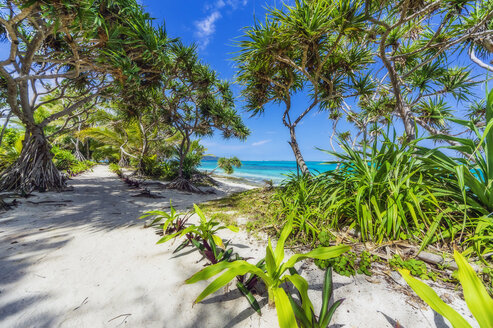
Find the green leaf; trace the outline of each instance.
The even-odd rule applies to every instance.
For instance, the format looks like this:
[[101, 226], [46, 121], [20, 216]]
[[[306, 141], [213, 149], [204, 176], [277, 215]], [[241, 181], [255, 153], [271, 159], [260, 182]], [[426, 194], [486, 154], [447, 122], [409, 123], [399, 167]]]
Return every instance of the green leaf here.
[[313, 306], [311, 301], [308, 295], [308, 282], [301, 276], [297, 274], [293, 274], [295, 275], [286, 275], [285, 278], [293, 283], [293, 284], [297, 290], [298, 290], [301, 297], [302, 307], [307, 317], [310, 317], [313, 312]]
[[282, 273], [288, 269], [292, 267], [301, 260], [306, 258], [323, 259], [323, 260], [333, 258], [338, 256], [350, 250], [352, 247], [344, 245], [338, 245], [340, 246], [324, 247], [320, 247], [305, 254], [296, 254], [291, 257], [288, 261], [281, 266], [280, 273]]
[[277, 312], [278, 320], [280, 328], [298, 328], [292, 306], [288, 297], [286, 293], [282, 288], [277, 287], [272, 289], [272, 292], [274, 296], [274, 299]]
[[236, 286], [240, 291], [247, 299], [253, 309], [259, 314], [261, 314], [261, 311], [260, 306], [257, 301], [253, 295], [241, 282], [237, 282]]
[[464, 297], [469, 309], [479, 324], [481, 328], [486, 327], [493, 327], [493, 300], [489, 295], [486, 289], [479, 278], [478, 278], [473, 269], [464, 257], [454, 249], [454, 257], [459, 269], [458, 270], [458, 277], [464, 291]]
[[207, 222], [206, 218], [204, 214], [199, 207], [195, 204], [193, 204], [195, 212], [199, 217], [202, 224], [205, 224]]
[[211, 236], [215, 244], [220, 247], [224, 249], [225, 247], [223, 242], [221, 238], [217, 235], [213, 235]]
[[280, 266], [284, 258], [285, 253], [284, 248], [285, 242], [287, 238], [288, 238], [292, 231], [293, 221], [291, 214], [290, 216], [287, 223], [283, 229], [281, 233], [275, 248], [274, 256], [277, 268], [279, 266]]
[[272, 278], [275, 274], [277, 269], [276, 263], [272, 249], [271, 241], [269, 237], [267, 248], [266, 246], [266, 255], [265, 259], [266, 267], [268, 273]]
[[399, 272], [405, 280], [421, 299], [427, 303], [431, 308], [444, 317], [447, 318], [454, 328], [471, 328], [468, 322], [459, 314], [448, 305], [442, 301], [433, 289], [428, 286], [424, 283], [416, 279], [411, 276], [408, 270], [404, 269], [398, 269]]

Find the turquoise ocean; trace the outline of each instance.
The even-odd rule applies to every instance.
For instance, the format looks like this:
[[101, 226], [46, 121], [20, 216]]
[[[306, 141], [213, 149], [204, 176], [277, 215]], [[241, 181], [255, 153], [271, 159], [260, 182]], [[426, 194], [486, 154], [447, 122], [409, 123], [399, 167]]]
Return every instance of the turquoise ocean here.
[[[297, 173], [297, 166], [295, 161], [242, 161], [242, 168], [235, 168], [234, 173], [229, 176], [245, 179], [253, 183], [261, 183], [265, 180], [272, 180], [274, 184], [278, 184], [284, 180], [289, 173]], [[323, 172], [331, 170], [335, 168], [335, 165], [329, 164], [325, 164], [322, 162], [308, 161], [307, 165], [310, 170], [314, 172]], [[199, 169], [209, 171], [214, 170], [217, 166], [217, 161], [213, 160], [203, 160]], [[217, 169], [214, 173], [220, 175], [227, 175], [221, 169]]]

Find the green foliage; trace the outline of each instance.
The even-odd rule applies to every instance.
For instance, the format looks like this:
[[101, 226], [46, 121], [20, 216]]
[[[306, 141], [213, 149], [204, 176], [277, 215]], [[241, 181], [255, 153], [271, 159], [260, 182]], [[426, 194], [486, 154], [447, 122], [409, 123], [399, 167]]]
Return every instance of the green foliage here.
[[308, 284], [304, 278], [297, 274], [288, 274], [285, 272], [292, 268], [299, 261], [305, 258], [326, 259], [337, 256], [349, 250], [349, 246], [321, 247], [305, 254], [295, 254], [288, 261], [283, 262], [285, 253], [284, 246], [286, 240], [292, 231], [292, 220], [289, 220], [285, 226], [277, 243], [275, 250], [272, 247], [270, 238], [266, 249], [265, 266], [266, 271], [262, 270], [258, 267], [242, 260], [231, 262], [219, 262], [200, 271], [187, 280], [186, 283], [195, 283], [199, 281], [206, 280], [225, 271], [225, 272], [208, 285], [198, 297], [195, 302], [199, 302], [222, 287], [230, 282], [235, 276], [247, 274], [248, 273], [256, 275], [263, 281], [267, 288], [269, 297], [269, 304], [276, 306], [280, 328], [291, 327], [296, 327], [296, 321], [294, 312], [287, 295], [281, 285], [283, 282], [290, 281], [300, 293], [302, 300], [303, 310], [307, 315], [311, 315], [313, 307], [307, 293], [308, 288]]
[[142, 174], [149, 177], [157, 178], [166, 177], [168, 173], [167, 169], [168, 167], [163, 163], [158, 160], [157, 155], [154, 155], [150, 156], [146, 156], [141, 159], [141, 165], [142, 165], [140, 169]]
[[315, 263], [319, 268], [324, 269], [331, 268], [339, 274], [345, 276], [351, 276], [356, 274], [356, 272], [360, 274], [364, 274], [368, 276], [372, 275], [371, 269], [372, 263], [377, 261], [380, 259], [376, 256], [372, 256], [368, 251], [363, 251], [360, 255], [359, 260], [356, 253], [352, 252], [345, 253], [338, 257], [332, 259], [326, 260], [315, 260]]
[[[200, 165], [201, 161], [206, 149], [201, 145], [199, 140], [193, 140], [190, 144], [189, 151], [185, 155], [182, 163], [183, 177], [188, 180], [191, 179], [192, 175], [199, 173], [198, 168]], [[169, 168], [170, 170], [168, 174], [170, 177], [174, 177], [178, 176], [179, 169], [180, 163], [180, 148], [176, 147], [173, 152], [173, 159], [169, 161]]]
[[157, 242], [158, 244], [166, 242], [177, 237], [181, 237], [186, 235], [191, 234], [195, 235], [199, 237], [203, 240], [209, 240], [211, 237], [214, 242], [217, 245], [224, 248], [223, 240], [217, 235], [217, 232], [224, 229], [228, 229], [234, 232], [240, 231], [237, 227], [231, 226], [226, 226], [215, 220], [214, 216], [208, 219], [206, 217], [198, 206], [194, 204], [195, 213], [199, 216], [200, 221], [200, 225], [190, 225], [185, 228], [181, 230], [168, 235], [166, 235]]
[[66, 171], [69, 176], [75, 176], [89, 170], [94, 166], [97, 164], [91, 161], [86, 160], [84, 161], [77, 161], [74, 163], [72, 163]]
[[23, 145], [23, 138], [21, 134], [16, 130], [12, 129], [12, 130], [9, 129], [5, 135], [3, 144], [0, 148], [0, 172], [6, 169], [14, 163], [19, 157], [21, 153]]
[[420, 277], [422, 279], [431, 279], [435, 281], [437, 277], [436, 273], [429, 271], [425, 263], [422, 261], [410, 258], [411, 259], [403, 260], [399, 254], [395, 254], [389, 262], [391, 268], [398, 269], [406, 269], [414, 276]]
[[240, 168], [242, 165], [241, 161], [236, 157], [226, 158], [227, 157], [222, 157], [220, 158], [219, 158], [217, 163], [217, 167], [221, 169], [227, 174], [233, 174], [234, 172], [234, 168]]
[[68, 170], [70, 167], [78, 162], [75, 156], [68, 150], [62, 149], [56, 146], [55, 146], [50, 150], [53, 154], [53, 160], [55, 165], [58, 170]]
[[110, 170], [111, 171], [119, 176], [122, 176], [123, 173], [121, 168], [118, 164], [114, 163], [110, 163], [108, 167]]
[[[454, 258], [459, 268], [458, 273], [459, 280], [463, 288], [465, 300], [471, 312], [481, 328], [493, 327], [493, 299], [489, 296], [487, 291], [474, 271], [465, 258], [458, 252], [454, 250]], [[447, 304], [441, 300], [435, 292], [427, 285], [411, 276], [408, 270], [400, 268], [399, 272], [410, 286], [416, 293], [421, 298], [434, 310], [449, 320], [454, 328], [470, 328], [469, 323]]]
[[[344, 300], [337, 300], [329, 307], [329, 302], [332, 297], [333, 292], [332, 281], [332, 269], [328, 267], [325, 273], [324, 283], [322, 293], [322, 304], [320, 313], [318, 317], [316, 317], [313, 311], [308, 315], [305, 311], [306, 306], [302, 302], [301, 306], [297, 304], [288, 292], [288, 296], [297, 319], [302, 328], [328, 328], [333, 315], [342, 302]], [[298, 292], [298, 298], [302, 300], [304, 299]]]

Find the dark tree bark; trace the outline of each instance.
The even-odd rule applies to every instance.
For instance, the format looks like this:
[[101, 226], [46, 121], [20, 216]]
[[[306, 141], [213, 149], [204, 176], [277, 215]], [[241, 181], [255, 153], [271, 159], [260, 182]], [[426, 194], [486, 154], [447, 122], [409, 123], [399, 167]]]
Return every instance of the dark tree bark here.
[[18, 190], [24, 193], [28, 194], [35, 189], [42, 191], [61, 191], [65, 186], [65, 178], [56, 168], [52, 160], [51, 146], [46, 139], [42, 128], [37, 125], [30, 125], [26, 127], [26, 135], [21, 153], [18, 159], [7, 169], [0, 175], [0, 190]]

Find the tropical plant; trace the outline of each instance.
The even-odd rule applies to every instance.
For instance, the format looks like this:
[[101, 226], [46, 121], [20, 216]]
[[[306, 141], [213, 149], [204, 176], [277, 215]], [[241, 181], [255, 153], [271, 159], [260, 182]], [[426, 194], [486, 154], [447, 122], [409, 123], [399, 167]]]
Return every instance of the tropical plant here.
[[282, 231], [276, 246], [275, 250], [272, 249], [270, 238], [266, 249], [265, 266], [265, 271], [258, 267], [243, 260], [228, 262], [220, 262], [205, 268], [186, 280], [186, 283], [190, 284], [205, 280], [224, 272], [204, 289], [195, 301], [197, 303], [227, 284], [238, 275], [253, 274], [259, 277], [267, 287], [269, 303], [270, 307], [275, 305], [277, 311], [279, 324], [281, 328], [288, 327], [297, 327], [296, 320], [289, 298], [281, 285], [285, 282], [291, 282], [300, 293], [306, 314], [311, 316], [311, 311], [313, 311], [313, 307], [307, 293], [308, 287], [307, 281], [301, 276], [295, 273], [291, 274], [286, 273], [289, 269], [293, 268], [296, 263], [306, 258], [325, 259], [335, 257], [349, 250], [350, 246], [320, 247], [304, 254], [295, 254], [285, 262], [283, 262], [285, 254], [284, 245], [286, 240], [292, 232], [292, 221], [290, 218]]
[[238, 228], [230, 225], [224, 225], [219, 222], [215, 220], [214, 215], [209, 219], [207, 219], [199, 207], [194, 203], [194, 209], [200, 220], [200, 224], [198, 226], [193, 224], [179, 231], [174, 232], [170, 234], [166, 235], [157, 242], [158, 244], [163, 243], [175, 238], [180, 237], [187, 235], [195, 236], [192, 239], [210, 240], [211, 238], [217, 246], [224, 248], [224, 244], [221, 238], [217, 234], [217, 232], [224, 229], [228, 229], [234, 232], [238, 232], [240, 230]]
[[162, 225], [162, 229], [164, 234], [168, 234], [171, 232], [181, 231], [184, 226], [184, 222], [180, 221], [180, 217], [185, 215], [176, 211], [172, 205], [172, 201], [170, 199], [170, 209], [169, 213], [165, 211], [160, 210], [156, 210], [148, 211], [137, 219], [141, 219], [152, 218], [152, 221], [145, 226], [150, 227], [157, 224]]
[[236, 138], [243, 139], [247, 137], [249, 132], [235, 108], [233, 95], [229, 85], [226, 81], [221, 81], [213, 70], [198, 59], [195, 46], [187, 47], [178, 42], [171, 49], [175, 61], [166, 73], [162, 86], [160, 96], [155, 98], [160, 109], [169, 114], [169, 122], [181, 136], [181, 141], [177, 148], [177, 158], [178, 162], [177, 179], [167, 187], [183, 190], [197, 191], [188, 180], [184, 173], [185, 160], [189, 153], [193, 138], [211, 135], [216, 131], [221, 131], [224, 138]]
[[[267, 103], [283, 104], [282, 122], [290, 131], [290, 145], [302, 174], [310, 174], [300, 150], [296, 135], [296, 128], [312, 110], [333, 111], [340, 107], [345, 98], [357, 95], [371, 95], [373, 87], [366, 71], [374, 56], [369, 49], [361, 46], [365, 24], [365, 14], [362, 8], [364, 1], [297, 1], [292, 5], [284, 4], [281, 9], [268, 8], [265, 22], [256, 22], [254, 26], [248, 27], [239, 43], [240, 50], [236, 60], [239, 69], [238, 80], [245, 87], [242, 92], [247, 101], [247, 109], [255, 115], [263, 113]], [[292, 99], [298, 94], [308, 95], [310, 99], [305, 107], [297, 113], [292, 104]]]
[[487, 231], [493, 231], [493, 219], [491, 215], [493, 209], [493, 90], [487, 93], [485, 112], [486, 121], [482, 132], [473, 121], [454, 119], [449, 120], [465, 127], [472, 132], [477, 141], [472, 139], [445, 135], [438, 135], [429, 137], [434, 140], [447, 140], [454, 143], [454, 145], [441, 147], [462, 153], [462, 157], [455, 157], [442, 152], [440, 148], [430, 149], [422, 147], [420, 151], [421, 158], [428, 166], [429, 170], [437, 173], [446, 189], [441, 191], [458, 202], [463, 202], [465, 206], [464, 213], [464, 220], [454, 225], [453, 229], [462, 234], [465, 230], [474, 231], [473, 235], [470, 239], [472, 246], [469, 251], [475, 250], [480, 255], [493, 251], [493, 241]]
[[[493, 299], [489, 296], [487, 291], [481, 281], [475, 273], [473, 269], [462, 254], [455, 250], [453, 255], [458, 266], [458, 278], [463, 288], [465, 300], [469, 309], [481, 328], [486, 328], [493, 327]], [[470, 328], [471, 326], [464, 318], [439, 298], [435, 291], [424, 283], [412, 277], [407, 269], [399, 269], [398, 271], [409, 285], [416, 293], [423, 300], [434, 310], [446, 318], [451, 323], [454, 328]]]
[[236, 157], [226, 158], [227, 157], [222, 157], [218, 159], [217, 163], [217, 167], [213, 169], [209, 174], [213, 174], [218, 168], [223, 170], [226, 174], [233, 174], [234, 172], [234, 168], [240, 168], [242, 165], [241, 161]]
[[[21, 190], [28, 193], [34, 189], [45, 190], [60, 190], [65, 184], [64, 179], [53, 164], [45, 129], [55, 120], [65, 119], [68, 124], [74, 116], [85, 115], [104, 97], [117, 96], [118, 88], [125, 84], [125, 93], [132, 94], [131, 90], [159, 79], [168, 41], [162, 29], [155, 28], [139, 4], [134, 0], [116, 1], [79, 1], [75, 2], [31, 1], [17, 1], [7, 0], [2, 2], [2, 8], [9, 8], [1, 18], [1, 35], [7, 42], [8, 51], [0, 66], [0, 75], [2, 79], [2, 91], [10, 109], [26, 130], [24, 146], [17, 161], [1, 174], [0, 181], [0, 190]], [[54, 102], [59, 102], [64, 106], [41, 121], [36, 121], [36, 111]], [[67, 125], [62, 125], [59, 132], [65, 129]], [[38, 90], [41, 84], [44, 90]]]
[[[309, 308], [310, 304], [297, 304], [289, 293], [287, 293], [296, 317], [303, 328], [328, 328], [333, 315], [343, 301], [343, 299], [335, 301], [331, 306], [329, 302], [332, 297], [333, 292], [332, 283], [332, 270], [330, 266], [326, 269], [322, 294], [322, 304], [319, 316], [317, 318], [312, 308]], [[298, 293], [299, 300], [304, 298]]]

